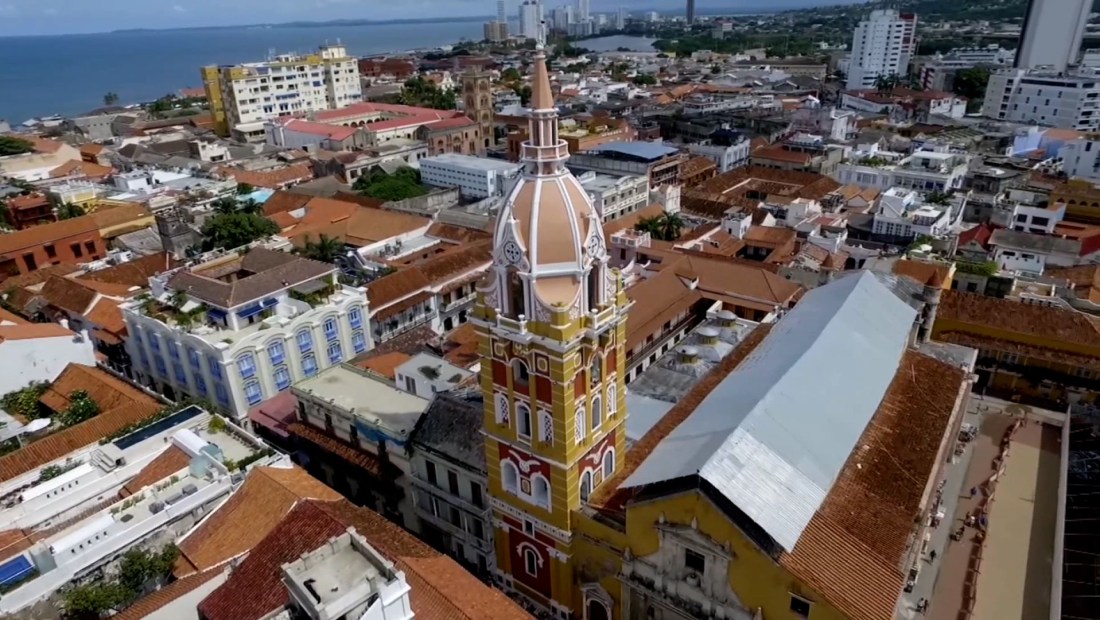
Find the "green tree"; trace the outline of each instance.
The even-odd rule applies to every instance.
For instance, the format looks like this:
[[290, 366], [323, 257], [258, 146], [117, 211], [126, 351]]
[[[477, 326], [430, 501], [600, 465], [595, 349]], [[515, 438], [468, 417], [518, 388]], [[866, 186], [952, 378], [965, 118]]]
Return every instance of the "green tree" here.
[[19, 414], [27, 418], [35, 418], [42, 417], [38, 401], [49, 387], [49, 382], [39, 381], [31, 384], [21, 389], [10, 392], [0, 397], [0, 404], [7, 412]]
[[5, 156], [22, 154], [34, 151], [34, 144], [26, 140], [12, 136], [6, 136], [0, 135], [0, 156]]
[[72, 426], [93, 418], [100, 413], [100, 407], [89, 395], [85, 390], [78, 390], [71, 393], [69, 397], [69, 405], [67, 409], [60, 414], [60, 420], [64, 426]]
[[648, 233], [654, 238], [660, 238], [662, 230], [660, 215], [655, 217], [644, 217], [639, 219], [634, 228], [638, 231]]
[[517, 82], [521, 81], [522, 77], [520, 73], [516, 68], [512, 67], [504, 70], [501, 74], [501, 80], [506, 83]]
[[233, 213], [219, 213], [207, 219], [202, 228], [202, 249], [206, 251], [217, 248], [231, 249], [243, 246], [253, 241], [279, 233], [279, 227], [272, 221], [258, 214], [235, 212]]
[[972, 100], [983, 99], [990, 76], [990, 70], [985, 68], [974, 67], [957, 71], [952, 82], [952, 90], [954, 93]]
[[530, 85], [525, 84], [515, 90], [516, 94], [520, 97], [521, 105], [526, 106], [528, 105], [532, 97], [532, 89]]
[[65, 594], [64, 601], [65, 617], [74, 620], [98, 620], [104, 614], [121, 606], [126, 594], [123, 588], [117, 583], [111, 582], [107, 583], [96, 583], [75, 587]]
[[925, 197], [925, 202], [930, 204], [945, 205], [949, 205], [951, 201], [951, 198], [949, 194], [937, 191], [933, 191]]
[[60, 220], [70, 219], [82, 216], [86, 214], [86, 210], [79, 205], [69, 203], [65, 203], [57, 208], [57, 215]]
[[103, 102], [105, 106], [112, 106], [117, 105], [119, 101], [119, 97], [117, 93], [113, 92], [107, 92], [103, 97]]
[[238, 196], [248, 195], [255, 191], [255, 188], [251, 185], [247, 183], [238, 183], [236, 188], [236, 192]]
[[250, 198], [246, 198], [238, 202], [238, 210], [245, 213], [259, 214], [262, 210], [262, 205], [254, 199]]
[[401, 95], [401, 102], [407, 105], [426, 107], [438, 109], [453, 109], [457, 106], [456, 93], [451, 89], [442, 89], [419, 74], [404, 83]]
[[667, 241], [673, 241], [679, 238], [681, 231], [684, 226], [683, 220], [676, 214], [666, 213], [660, 217], [661, 239]]
[[10, 208], [6, 200], [0, 200], [0, 227], [10, 228], [13, 225]]
[[426, 194], [427, 190], [421, 186], [405, 178], [391, 176], [372, 184], [362, 193], [367, 196], [386, 201], [396, 201], [419, 196]]
[[311, 259], [326, 263], [334, 263], [338, 257], [342, 255], [344, 248], [344, 244], [337, 239], [321, 234], [318, 241], [314, 242], [307, 236], [304, 245], [298, 250], [298, 254]]
[[236, 198], [227, 196], [218, 199], [211, 204], [212, 208], [215, 213], [222, 214], [228, 214], [237, 212], [239, 209], [239, 204]]
[[713, 64], [710, 69], [710, 73], [714, 75], [721, 73], [721, 67], [717, 64]]
[[643, 86], [654, 85], [658, 82], [654, 75], [646, 73], [642, 73], [637, 75], [632, 78], [632, 82], [636, 85]]

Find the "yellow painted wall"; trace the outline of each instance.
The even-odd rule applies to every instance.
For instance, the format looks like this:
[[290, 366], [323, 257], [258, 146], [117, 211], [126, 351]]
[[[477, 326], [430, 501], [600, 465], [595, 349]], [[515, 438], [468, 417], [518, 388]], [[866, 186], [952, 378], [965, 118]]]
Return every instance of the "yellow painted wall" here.
[[573, 522], [574, 542], [571, 549], [576, 585], [573, 589], [571, 607], [582, 611], [584, 602], [580, 586], [597, 582], [614, 600], [613, 618], [620, 618], [622, 607], [622, 585], [617, 576], [621, 571], [621, 559], [628, 543], [625, 531], [612, 528], [581, 513], [576, 513]]
[[697, 490], [628, 507], [626, 533], [632, 553], [641, 558], [659, 550], [659, 538], [655, 526], [663, 512], [668, 524], [690, 527], [693, 519], [697, 520], [699, 532], [720, 543], [728, 542], [735, 557], [730, 564], [730, 586], [745, 606], [751, 609], [761, 608], [766, 620], [795, 620], [799, 618], [789, 610], [791, 593], [812, 601], [810, 620], [848, 620], [845, 616], [825, 602], [824, 598], [797, 580], [757, 547], [727, 516]]

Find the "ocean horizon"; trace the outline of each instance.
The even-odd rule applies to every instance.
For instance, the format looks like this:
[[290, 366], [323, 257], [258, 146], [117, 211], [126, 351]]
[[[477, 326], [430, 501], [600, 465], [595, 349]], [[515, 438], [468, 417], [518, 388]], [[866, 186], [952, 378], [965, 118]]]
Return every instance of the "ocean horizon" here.
[[201, 86], [200, 68], [205, 65], [261, 61], [271, 53], [308, 52], [325, 43], [344, 43], [350, 55], [361, 56], [436, 47], [482, 37], [482, 23], [472, 21], [443, 21], [439, 22], [220, 27], [204, 29], [114, 31], [110, 33], [8, 37], [0, 38], [0, 118], [15, 125], [31, 118], [56, 114], [68, 116], [80, 114], [103, 106], [103, 96], [110, 91], [118, 94], [122, 105], [145, 102], [187, 88]]

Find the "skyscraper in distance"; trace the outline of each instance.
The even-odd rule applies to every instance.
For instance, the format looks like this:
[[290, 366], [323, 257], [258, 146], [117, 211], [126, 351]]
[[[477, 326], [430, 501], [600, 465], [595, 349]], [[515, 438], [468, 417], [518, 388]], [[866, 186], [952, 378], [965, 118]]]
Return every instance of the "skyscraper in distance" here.
[[497, 0], [497, 17], [496, 21], [502, 23], [506, 23], [507, 19], [504, 0]]
[[588, 21], [590, 16], [590, 0], [577, 0], [577, 21], [582, 22]]
[[693, 23], [695, 18], [695, 0], [687, 0], [686, 13], [686, 20], [689, 25]]
[[1029, 0], [1015, 62], [1015, 67], [1021, 69], [1049, 68], [1060, 73], [1077, 62], [1092, 5], [1092, 0]]

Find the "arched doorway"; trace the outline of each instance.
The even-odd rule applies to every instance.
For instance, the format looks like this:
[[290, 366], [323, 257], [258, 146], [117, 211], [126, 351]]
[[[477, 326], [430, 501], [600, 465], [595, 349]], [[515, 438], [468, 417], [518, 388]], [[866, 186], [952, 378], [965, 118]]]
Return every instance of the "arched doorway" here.
[[596, 599], [589, 599], [586, 606], [586, 620], [610, 620], [610, 613], [605, 603]]

